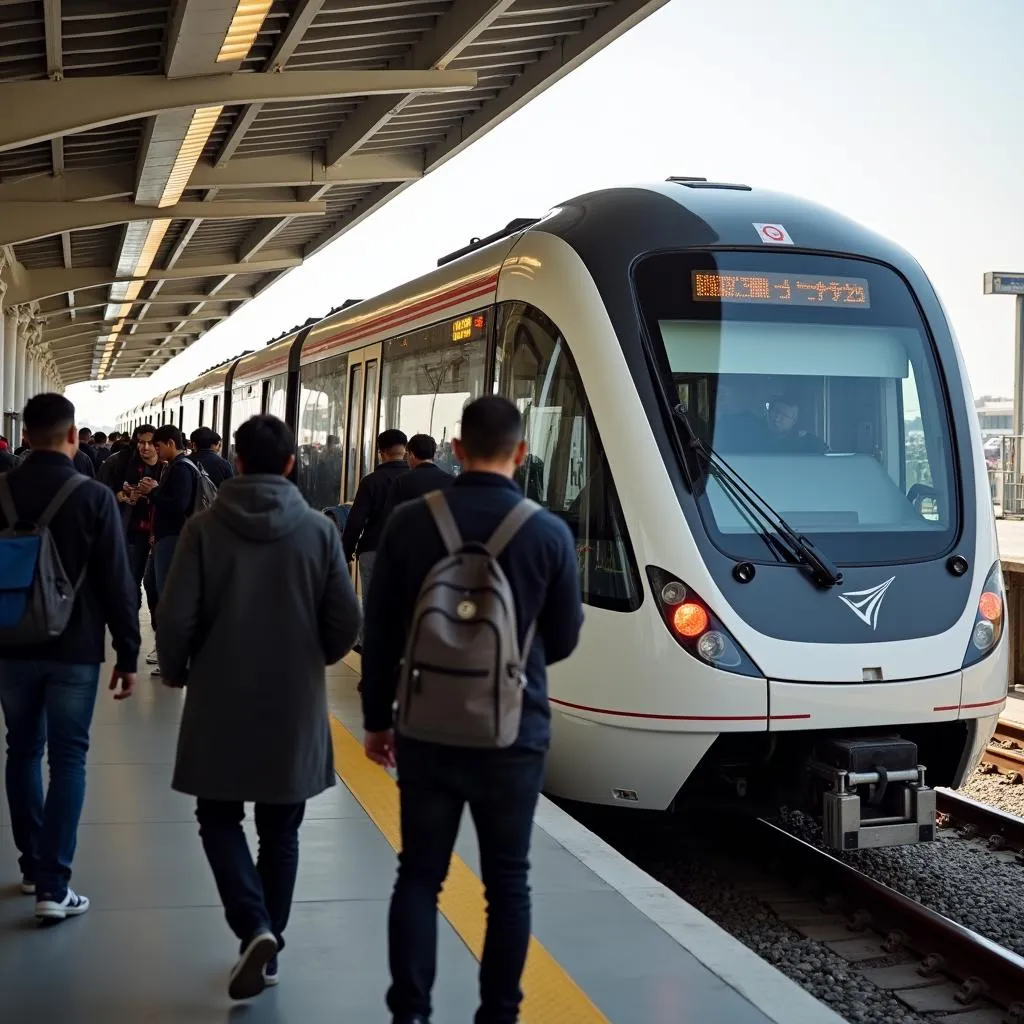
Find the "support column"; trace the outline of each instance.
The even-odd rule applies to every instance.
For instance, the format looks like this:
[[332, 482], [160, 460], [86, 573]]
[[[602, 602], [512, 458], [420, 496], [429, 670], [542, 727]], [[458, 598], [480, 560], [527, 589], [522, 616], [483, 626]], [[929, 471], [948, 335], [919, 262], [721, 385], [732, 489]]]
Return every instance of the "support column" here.
[[13, 409], [16, 419], [19, 444], [23, 419], [23, 411], [26, 399], [28, 360], [28, 331], [31, 319], [28, 307], [21, 306], [19, 310], [18, 331], [16, 351]]
[[4, 432], [11, 442], [13, 448], [19, 447], [21, 439], [17, 427], [14, 403], [15, 393], [17, 338], [19, 330], [19, 312], [16, 306], [4, 311], [5, 331], [4, 369], [2, 412], [3, 412]]
[[6, 418], [4, 414], [6, 410], [4, 399], [5, 355], [6, 321], [3, 309], [4, 285], [0, 280], [0, 434], [6, 435]]

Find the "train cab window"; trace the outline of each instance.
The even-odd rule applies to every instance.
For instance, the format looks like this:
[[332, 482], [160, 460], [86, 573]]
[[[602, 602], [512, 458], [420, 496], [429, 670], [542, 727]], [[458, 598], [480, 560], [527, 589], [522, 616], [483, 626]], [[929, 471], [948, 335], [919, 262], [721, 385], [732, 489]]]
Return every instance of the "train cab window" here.
[[435, 325], [407, 336], [390, 340], [383, 345], [383, 370], [381, 380], [381, 415], [380, 430], [398, 428], [410, 436], [419, 433], [430, 434], [439, 445], [434, 463], [456, 475], [460, 469], [452, 453], [451, 443], [466, 404], [487, 391], [487, 341], [491, 310], [485, 310]]
[[[948, 412], [932, 343], [907, 284], [889, 268], [862, 260], [774, 252], [670, 253], [647, 257], [636, 269], [636, 286], [664, 384], [692, 427], [771, 507], [835, 561], [847, 564], [927, 559], [941, 556], [956, 538], [959, 508]], [[697, 506], [714, 542], [729, 555], [757, 560], [773, 557], [758, 519], [713, 475], [697, 494]]]
[[[339, 504], [346, 418], [346, 401], [347, 355], [340, 355], [305, 365], [301, 368], [298, 408], [298, 451], [296, 480], [300, 489], [312, 507], [320, 509]], [[278, 413], [274, 404], [279, 393], [284, 403], [286, 375], [281, 375], [281, 389], [271, 391], [271, 413], [284, 419], [284, 412]]]
[[497, 391], [517, 404], [523, 415], [529, 453], [518, 477], [525, 494], [562, 518], [575, 535], [583, 598], [589, 604], [614, 610], [632, 611], [640, 605], [642, 591], [625, 528], [621, 508], [607, 459], [590, 412], [588, 400], [566, 342], [557, 327], [540, 311], [521, 302], [505, 303], [499, 311], [495, 373]]

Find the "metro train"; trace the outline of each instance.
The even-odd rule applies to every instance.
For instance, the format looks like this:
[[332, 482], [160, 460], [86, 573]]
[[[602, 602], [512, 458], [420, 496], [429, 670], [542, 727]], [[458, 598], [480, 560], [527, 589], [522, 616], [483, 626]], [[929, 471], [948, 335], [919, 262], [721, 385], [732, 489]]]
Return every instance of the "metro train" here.
[[254, 412], [274, 412], [294, 426], [299, 449], [296, 481], [315, 508], [351, 502], [360, 477], [372, 468], [377, 431], [391, 427], [434, 435], [440, 463], [457, 472], [450, 446], [465, 402], [488, 391], [509, 396], [524, 413], [530, 453], [519, 479], [526, 493], [566, 521], [576, 538], [586, 620], [578, 651], [549, 672], [554, 732], [545, 789], [555, 797], [634, 808], [673, 810], [691, 793], [708, 792], [801, 805], [821, 817], [826, 845], [841, 850], [927, 841], [935, 835], [935, 785], [958, 786], [973, 769], [992, 734], [1007, 691], [1008, 661], [1004, 593], [980, 434], [964, 363], [941, 300], [916, 260], [891, 242], [826, 208], [787, 195], [696, 178], [672, 178], [660, 184], [598, 191], [563, 203], [538, 220], [522, 220], [441, 260], [434, 272], [371, 300], [352, 304], [123, 415], [122, 430], [147, 422], [213, 426], [225, 435]]

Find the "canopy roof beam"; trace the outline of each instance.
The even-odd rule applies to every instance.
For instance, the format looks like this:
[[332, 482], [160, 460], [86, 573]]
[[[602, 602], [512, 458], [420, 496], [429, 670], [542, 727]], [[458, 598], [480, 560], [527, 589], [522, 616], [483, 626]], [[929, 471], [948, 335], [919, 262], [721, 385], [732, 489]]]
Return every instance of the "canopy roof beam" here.
[[474, 89], [478, 81], [476, 72], [442, 71], [351, 70], [347, 71], [300, 71], [276, 73], [241, 73], [172, 79], [151, 75], [137, 76], [79, 77], [57, 81], [0, 82], [0, 108], [5, 112], [0, 124], [0, 152], [80, 132], [155, 115], [165, 111], [255, 103], [312, 101], [357, 96], [445, 93]]

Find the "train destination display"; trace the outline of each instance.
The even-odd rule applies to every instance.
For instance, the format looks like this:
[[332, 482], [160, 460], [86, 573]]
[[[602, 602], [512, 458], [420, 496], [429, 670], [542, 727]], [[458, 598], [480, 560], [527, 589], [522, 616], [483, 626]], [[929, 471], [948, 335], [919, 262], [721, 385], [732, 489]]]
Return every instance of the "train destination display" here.
[[736, 302], [758, 304], [809, 306], [821, 305], [835, 307], [870, 308], [868, 280], [858, 278], [824, 278], [819, 276], [737, 271], [733, 272], [694, 270], [692, 274], [693, 300], [700, 301]]

